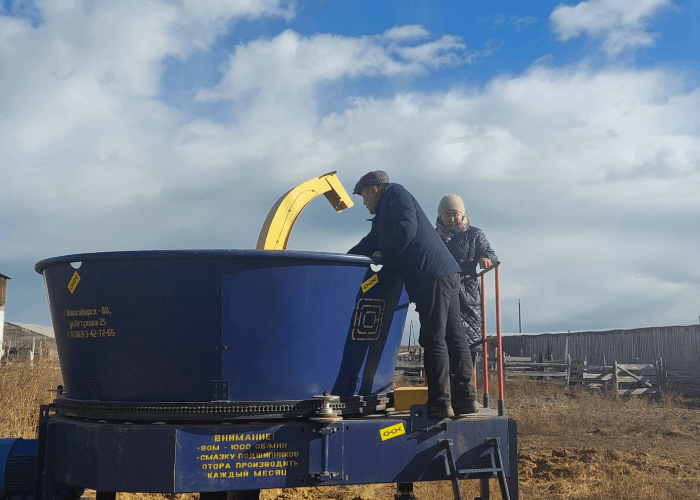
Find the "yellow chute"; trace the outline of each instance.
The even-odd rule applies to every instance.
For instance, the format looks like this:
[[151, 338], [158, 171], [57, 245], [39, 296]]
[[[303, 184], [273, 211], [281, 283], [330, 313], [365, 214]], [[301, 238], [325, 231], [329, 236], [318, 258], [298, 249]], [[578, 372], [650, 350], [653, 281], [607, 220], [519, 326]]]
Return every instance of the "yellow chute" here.
[[336, 211], [339, 212], [354, 205], [351, 199], [337, 177], [335, 171], [307, 181], [294, 188], [283, 195], [271, 209], [263, 225], [257, 242], [256, 249], [273, 250], [282, 250], [286, 249], [290, 234], [299, 215], [302, 211], [313, 199], [323, 193]]

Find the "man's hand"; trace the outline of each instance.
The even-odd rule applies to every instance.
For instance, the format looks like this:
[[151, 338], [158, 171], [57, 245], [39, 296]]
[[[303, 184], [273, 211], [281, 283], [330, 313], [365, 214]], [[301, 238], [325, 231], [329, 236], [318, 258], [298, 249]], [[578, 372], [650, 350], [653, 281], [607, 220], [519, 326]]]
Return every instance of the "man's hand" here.
[[483, 269], [487, 269], [485, 268], [490, 267], [493, 265], [492, 261], [488, 258], [486, 257], [482, 257], [479, 262], [480, 268]]

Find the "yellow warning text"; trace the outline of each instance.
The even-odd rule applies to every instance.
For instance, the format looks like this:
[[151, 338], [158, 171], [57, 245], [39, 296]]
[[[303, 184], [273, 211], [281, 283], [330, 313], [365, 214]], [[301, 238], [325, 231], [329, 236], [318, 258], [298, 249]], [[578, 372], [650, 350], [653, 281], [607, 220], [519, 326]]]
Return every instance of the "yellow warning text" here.
[[255, 433], [249, 434], [236, 434], [218, 435], [214, 435], [214, 442], [230, 442], [241, 441], [270, 441], [275, 440], [274, 433]]

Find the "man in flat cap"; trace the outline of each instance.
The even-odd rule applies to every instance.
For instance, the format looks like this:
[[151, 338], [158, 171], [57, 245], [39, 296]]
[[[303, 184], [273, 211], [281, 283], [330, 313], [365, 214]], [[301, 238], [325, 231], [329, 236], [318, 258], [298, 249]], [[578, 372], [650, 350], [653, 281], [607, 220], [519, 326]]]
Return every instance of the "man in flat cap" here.
[[[381, 171], [372, 171], [363, 176], [354, 187], [353, 194], [361, 195], [366, 209], [374, 216], [370, 233], [347, 253], [372, 256], [379, 251], [385, 263], [395, 267], [403, 279], [410, 300], [415, 303], [420, 322], [419, 343], [425, 350], [424, 366], [428, 385], [428, 417], [439, 419], [476, 412], [478, 408], [473, 380], [473, 366], [467, 339], [461, 323], [459, 296], [460, 268], [438, 235], [417, 201], [402, 185], [390, 183], [388, 173]], [[450, 386], [450, 370], [455, 374]]]

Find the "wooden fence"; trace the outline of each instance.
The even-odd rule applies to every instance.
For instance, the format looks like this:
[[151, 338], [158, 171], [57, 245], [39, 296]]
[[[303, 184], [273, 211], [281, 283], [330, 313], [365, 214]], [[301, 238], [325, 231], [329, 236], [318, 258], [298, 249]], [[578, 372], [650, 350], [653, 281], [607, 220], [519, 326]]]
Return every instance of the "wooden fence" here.
[[[525, 377], [534, 380], [539, 380], [551, 382], [557, 385], [569, 386], [571, 370], [570, 362], [552, 361], [534, 361], [529, 357], [520, 357], [504, 356], [504, 375], [506, 380], [518, 377]], [[491, 372], [495, 369], [496, 359], [490, 359], [489, 362]]]
[[[668, 380], [665, 364], [662, 359], [652, 363], [614, 363], [610, 366], [592, 366], [568, 359], [564, 360], [533, 361], [530, 357], [504, 356], [504, 374], [506, 381], [516, 378], [525, 378], [535, 381], [541, 381], [567, 387], [577, 386], [589, 389], [613, 390], [619, 395], [648, 394], [659, 394], [663, 392]], [[424, 371], [422, 357], [406, 355], [400, 357], [397, 362], [395, 379], [403, 382], [416, 383], [424, 383]], [[489, 358], [490, 372], [495, 373], [495, 358]], [[480, 376], [482, 370], [476, 369]]]
[[604, 389], [613, 390], [620, 395], [647, 394], [657, 394], [663, 392], [666, 382], [665, 365], [662, 359], [652, 363], [619, 363], [615, 362], [609, 366], [593, 366], [574, 361], [569, 358], [558, 361], [533, 361], [529, 358], [505, 356], [504, 361], [504, 373], [506, 380], [518, 377], [526, 377], [532, 380], [541, 380], [568, 387], [573, 386], [578, 386], [590, 389]]
[[623, 363], [636, 363], [662, 359], [666, 360], [669, 366], [675, 365], [677, 360], [693, 357], [700, 358], [700, 324], [592, 331], [553, 333], [533, 335], [503, 335], [502, 342], [504, 353], [517, 356], [528, 356], [543, 353], [545, 359], [564, 359], [568, 356], [572, 359], [586, 360], [588, 364], [601, 366], [610, 365], [613, 360]]
[[666, 381], [669, 387], [686, 396], [700, 398], [700, 357], [688, 357], [686, 358], [677, 359], [672, 363], [668, 363], [668, 367], [664, 362]]

